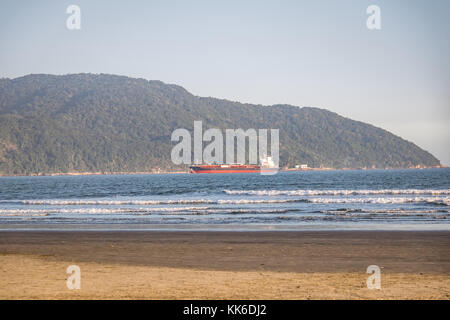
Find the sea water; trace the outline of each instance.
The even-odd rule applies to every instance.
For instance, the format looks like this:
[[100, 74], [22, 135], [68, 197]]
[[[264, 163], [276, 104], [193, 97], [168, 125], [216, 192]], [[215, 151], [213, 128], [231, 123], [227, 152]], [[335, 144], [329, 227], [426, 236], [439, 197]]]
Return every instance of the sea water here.
[[0, 177], [0, 229], [17, 230], [31, 229], [122, 230], [278, 230], [344, 229], [385, 230], [450, 230], [450, 168], [445, 169], [399, 170], [309, 171], [283, 172], [268, 176], [256, 173], [212, 174], [111, 175], [16, 177]]

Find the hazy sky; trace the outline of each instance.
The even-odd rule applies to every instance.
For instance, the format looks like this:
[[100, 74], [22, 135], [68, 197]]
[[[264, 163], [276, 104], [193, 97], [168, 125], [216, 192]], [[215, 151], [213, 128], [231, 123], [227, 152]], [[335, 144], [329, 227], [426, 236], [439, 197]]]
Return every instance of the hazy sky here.
[[[0, 0], [0, 77], [14, 78], [32, 73], [64, 74], [85, 72], [118, 74], [160, 80], [181, 85], [194, 94], [228, 99], [243, 102], [266, 104], [286, 103], [301, 106], [315, 106], [325, 108], [345, 116], [381, 127], [417, 144], [432, 153], [445, 164], [450, 164], [450, 0], [390, 0], [240, 1], [170, 1], [38, 0], [32, 1]], [[381, 30], [370, 30], [366, 27], [367, 7], [373, 4], [381, 8]], [[72, 4], [78, 5], [81, 10], [81, 30], [67, 30], [67, 7]]]

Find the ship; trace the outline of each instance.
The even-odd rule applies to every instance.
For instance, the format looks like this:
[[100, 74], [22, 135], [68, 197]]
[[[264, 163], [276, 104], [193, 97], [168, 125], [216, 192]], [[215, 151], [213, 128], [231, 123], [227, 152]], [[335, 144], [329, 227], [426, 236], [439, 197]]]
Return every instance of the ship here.
[[271, 157], [267, 157], [260, 160], [261, 164], [236, 164], [198, 165], [190, 166], [190, 173], [244, 173], [270, 173], [278, 171], [279, 168], [275, 165]]

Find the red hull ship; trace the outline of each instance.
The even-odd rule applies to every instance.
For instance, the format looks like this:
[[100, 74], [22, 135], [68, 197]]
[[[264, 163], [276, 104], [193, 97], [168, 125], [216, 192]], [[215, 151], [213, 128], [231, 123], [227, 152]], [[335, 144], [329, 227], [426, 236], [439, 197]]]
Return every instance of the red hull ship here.
[[[270, 172], [274, 172], [278, 170], [278, 168], [273, 166], [273, 163], [267, 161], [260, 165], [256, 165], [234, 164], [208, 165], [198, 165], [190, 166], [190, 173], [251, 173]], [[269, 156], [269, 161], [271, 160]]]
[[199, 165], [197, 166], [191, 166], [190, 168], [190, 172], [193, 173], [243, 173], [260, 172], [261, 169], [259, 165]]

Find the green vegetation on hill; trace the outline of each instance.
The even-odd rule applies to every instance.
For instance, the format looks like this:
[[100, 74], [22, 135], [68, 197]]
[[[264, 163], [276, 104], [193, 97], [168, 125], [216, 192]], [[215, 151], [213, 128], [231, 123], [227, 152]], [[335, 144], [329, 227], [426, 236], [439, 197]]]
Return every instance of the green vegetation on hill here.
[[183, 168], [171, 164], [170, 155], [174, 143], [170, 141], [172, 131], [177, 128], [192, 129], [194, 120], [202, 120], [205, 128], [280, 128], [280, 161], [282, 166], [306, 163], [312, 167], [357, 167], [402, 168], [414, 166], [439, 166], [439, 162], [434, 156], [415, 145], [382, 129], [360, 122], [348, 119], [323, 109], [284, 105], [262, 106], [194, 96], [181, 87], [160, 82], [110, 75], [75, 74], [63, 76], [43, 75], [31, 75], [14, 79], [0, 79], [0, 174], [26, 174], [68, 172], [134, 172], [151, 171], [156, 168], [171, 170]]

